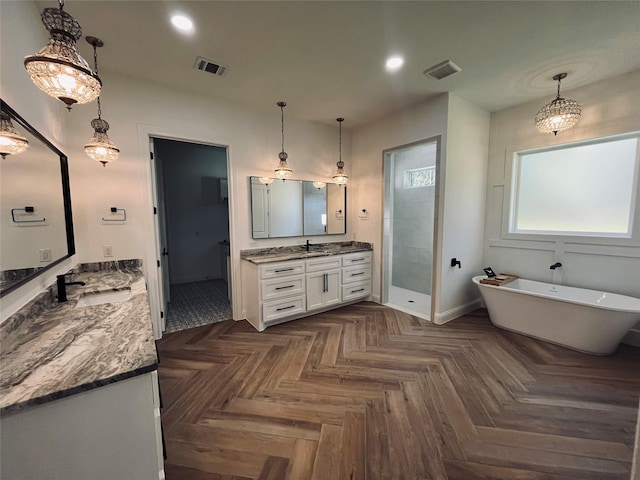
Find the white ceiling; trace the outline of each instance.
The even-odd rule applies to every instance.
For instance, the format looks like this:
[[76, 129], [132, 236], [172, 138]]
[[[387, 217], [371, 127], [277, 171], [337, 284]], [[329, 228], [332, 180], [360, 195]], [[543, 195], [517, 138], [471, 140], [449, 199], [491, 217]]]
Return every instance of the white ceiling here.
[[[280, 99], [289, 103], [285, 114], [335, 125], [335, 117], [345, 116], [344, 129], [365, 124], [389, 113], [448, 91], [492, 112], [538, 98], [543, 104], [555, 97], [556, 83], [550, 78], [558, 72], [569, 72], [562, 90], [588, 84], [640, 68], [640, 1], [467, 1], [286, 1], [67, 1], [64, 8], [82, 24], [84, 34], [100, 37], [106, 45], [99, 52], [100, 75], [107, 90], [111, 73], [153, 81], [206, 96], [220, 97], [262, 109], [279, 109], [275, 104]], [[439, 82], [422, 74], [426, 68], [449, 58], [464, 70]], [[230, 66], [227, 74], [222, 78], [193, 69], [198, 55]], [[169, 21], [170, 13], [181, 12], [193, 17], [196, 32], [189, 36], [175, 31]], [[404, 69], [394, 74], [385, 73], [384, 60], [391, 53], [400, 53], [406, 58]], [[92, 50], [82, 39], [78, 45], [85, 58], [92, 64]], [[37, 3], [39, 8], [56, 5], [54, 1]], [[575, 99], [587, 104], [589, 99]]]

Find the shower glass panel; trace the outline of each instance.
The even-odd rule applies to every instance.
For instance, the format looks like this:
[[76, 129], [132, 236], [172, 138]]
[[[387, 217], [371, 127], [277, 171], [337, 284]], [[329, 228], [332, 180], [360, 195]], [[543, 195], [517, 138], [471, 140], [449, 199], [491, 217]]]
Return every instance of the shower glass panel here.
[[437, 141], [428, 141], [423, 143], [400, 148], [385, 152], [385, 168], [384, 249], [383, 300], [385, 304], [428, 320], [431, 308], [431, 294], [433, 263], [433, 258], [437, 152]]

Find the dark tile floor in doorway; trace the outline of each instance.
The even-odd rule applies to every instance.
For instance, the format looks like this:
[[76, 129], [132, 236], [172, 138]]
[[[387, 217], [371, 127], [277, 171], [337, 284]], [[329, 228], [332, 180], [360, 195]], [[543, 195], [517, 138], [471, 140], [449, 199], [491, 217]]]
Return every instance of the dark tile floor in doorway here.
[[232, 319], [231, 307], [227, 297], [227, 283], [220, 279], [171, 285], [170, 296], [171, 300], [168, 307], [166, 327], [165, 333], [168, 333]]

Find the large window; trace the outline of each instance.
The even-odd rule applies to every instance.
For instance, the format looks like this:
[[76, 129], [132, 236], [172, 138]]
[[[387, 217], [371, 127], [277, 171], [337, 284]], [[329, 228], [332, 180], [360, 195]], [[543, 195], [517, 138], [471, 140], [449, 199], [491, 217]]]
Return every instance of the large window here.
[[557, 146], [549, 149], [519, 152], [514, 155], [509, 233], [526, 234], [563, 235], [628, 238], [632, 236], [633, 222], [637, 191], [639, 163], [639, 134], [604, 138], [582, 143]]

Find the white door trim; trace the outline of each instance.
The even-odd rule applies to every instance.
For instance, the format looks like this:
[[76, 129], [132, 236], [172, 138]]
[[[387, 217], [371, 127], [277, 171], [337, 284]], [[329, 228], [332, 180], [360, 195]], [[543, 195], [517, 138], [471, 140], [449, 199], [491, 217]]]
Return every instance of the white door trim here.
[[160, 284], [157, 265], [158, 240], [155, 225], [156, 219], [152, 209], [157, 205], [152, 184], [155, 180], [152, 173], [149, 155], [149, 144], [150, 138], [161, 138], [192, 143], [222, 147], [227, 150], [227, 164], [229, 212], [229, 238], [231, 246], [231, 283], [233, 319], [238, 320], [241, 316], [241, 296], [236, 293], [241, 291], [239, 264], [235, 259], [240, 257], [234, 250], [236, 243], [235, 232], [236, 207], [235, 196], [236, 173], [231, 160], [232, 155], [231, 148], [226, 138], [199, 138], [188, 132], [183, 132], [152, 125], [138, 124], [139, 156], [145, 160], [144, 177], [144, 204], [148, 215], [144, 215], [143, 222], [145, 231], [148, 236], [144, 239], [145, 247], [144, 270], [147, 283], [152, 323], [155, 339], [162, 338], [162, 325], [160, 315]]

